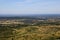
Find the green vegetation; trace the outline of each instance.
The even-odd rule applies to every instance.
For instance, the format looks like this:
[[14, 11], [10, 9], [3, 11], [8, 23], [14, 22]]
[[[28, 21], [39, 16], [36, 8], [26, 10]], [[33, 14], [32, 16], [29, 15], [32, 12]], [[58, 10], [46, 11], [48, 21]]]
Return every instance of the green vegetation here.
[[[55, 22], [57, 21], [53, 22], [46, 21], [42, 21], [40, 22], [35, 22], [30, 25], [31, 24], [24, 23], [26, 24], [20, 24], [22, 23], [18, 24], [8, 24], [4, 25], [0, 24], [0, 40], [60, 40], [60, 22]], [[34, 25], [34, 23], [35, 23], [35, 24]], [[32, 24], [33, 24], [33, 25], [32, 26]]]
[[22, 27], [16, 28], [4, 27], [0, 27], [0, 33], [1, 31], [0, 36], [0, 40], [58, 40], [59, 39], [60, 40], [60, 25], [56, 26], [58, 25], [48, 25], [44, 26], [43, 25], [39, 26], [32, 26]]

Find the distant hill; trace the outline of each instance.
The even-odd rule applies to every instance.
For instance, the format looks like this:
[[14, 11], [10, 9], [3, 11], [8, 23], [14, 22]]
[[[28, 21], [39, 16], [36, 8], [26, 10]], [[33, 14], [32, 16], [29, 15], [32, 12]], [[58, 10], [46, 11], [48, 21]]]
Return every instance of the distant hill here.
[[43, 19], [54, 18], [59, 18], [60, 20], [60, 14], [32, 14], [28, 15], [18, 15], [6, 16], [0, 16], [0, 19]]

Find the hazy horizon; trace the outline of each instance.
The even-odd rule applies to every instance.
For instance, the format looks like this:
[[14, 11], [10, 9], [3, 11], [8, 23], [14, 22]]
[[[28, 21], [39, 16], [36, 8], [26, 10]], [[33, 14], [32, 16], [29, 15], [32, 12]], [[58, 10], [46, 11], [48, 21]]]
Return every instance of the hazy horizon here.
[[0, 15], [21, 15], [34, 14], [58, 14], [56, 13], [60, 14], [60, 0], [0, 0]]
[[18, 14], [20, 15], [16, 14], [18, 15], [12, 14], [0, 14], [0, 17], [19, 17], [30, 16], [50, 16], [48, 15], [53, 16], [60, 16], [59, 12], [58, 14], [54, 13], [56, 14], [53, 13], [51, 14]]

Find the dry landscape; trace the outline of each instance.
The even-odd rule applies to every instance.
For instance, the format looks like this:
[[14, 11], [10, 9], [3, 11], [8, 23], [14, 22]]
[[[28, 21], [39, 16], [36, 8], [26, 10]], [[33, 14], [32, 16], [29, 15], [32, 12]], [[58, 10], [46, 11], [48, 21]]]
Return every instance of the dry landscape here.
[[5, 19], [6, 20], [2, 19], [4, 20], [0, 20], [0, 40], [60, 40], [60, 20], [59, 19], [57, 20], [53, 19], [41, 20], [37, 19], [39, 20], [34, 19], [30, 20], [31, 19], [14, 19], [10, 20], [9, 18], [9, 20]]

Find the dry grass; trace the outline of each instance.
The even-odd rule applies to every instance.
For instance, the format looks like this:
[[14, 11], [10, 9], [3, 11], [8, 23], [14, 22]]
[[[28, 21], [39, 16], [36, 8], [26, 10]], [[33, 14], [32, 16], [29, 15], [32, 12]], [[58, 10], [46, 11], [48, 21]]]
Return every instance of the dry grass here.
[[23, 27], [20, 29], [16, 29], [16, 40], [55, 40], [60, 37], [60, 26], [55, 26], [57, 25], [51, 26], [53, 25], [50, 25], [46, 26], [40, 26], [42, 27], [37, 26], [33, 26]]

